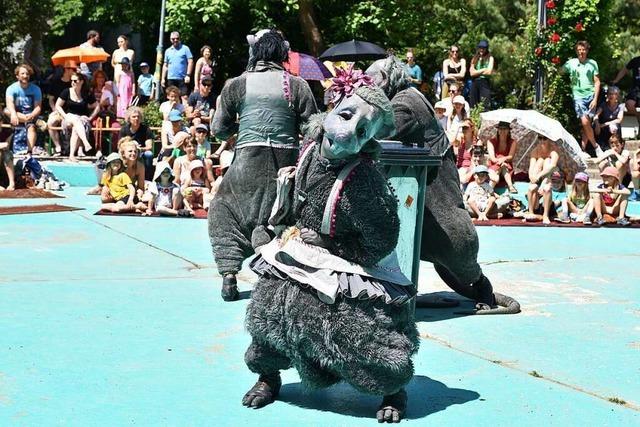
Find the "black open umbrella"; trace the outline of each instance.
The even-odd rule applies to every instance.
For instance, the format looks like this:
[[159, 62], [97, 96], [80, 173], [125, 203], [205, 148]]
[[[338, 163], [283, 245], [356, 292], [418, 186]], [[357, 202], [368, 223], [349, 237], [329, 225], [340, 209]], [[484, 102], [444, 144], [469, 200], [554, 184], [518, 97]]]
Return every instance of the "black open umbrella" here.
[[387, 57], [387, 52], [379, 46], [373, 43], [355, 40], [340, 43], [333, 46], [328, 49], [319, 57], [321, 60], [340, 61], [347, 61], [370, 60], [381, 59]]

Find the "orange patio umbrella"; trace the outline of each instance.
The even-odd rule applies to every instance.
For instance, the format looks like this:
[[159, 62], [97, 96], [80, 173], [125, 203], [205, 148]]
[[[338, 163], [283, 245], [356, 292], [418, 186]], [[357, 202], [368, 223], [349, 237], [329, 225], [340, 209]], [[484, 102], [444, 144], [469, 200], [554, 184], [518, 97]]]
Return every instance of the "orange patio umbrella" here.
[[101, 48], [93, 48], [76, 46], [78, 47], [75, 47], [59, 50], [51, 58], [52, 64], [55, 66], [64, 66], [65, 61], [72, 60], [79, 63], [104, 62], [111, 56]]

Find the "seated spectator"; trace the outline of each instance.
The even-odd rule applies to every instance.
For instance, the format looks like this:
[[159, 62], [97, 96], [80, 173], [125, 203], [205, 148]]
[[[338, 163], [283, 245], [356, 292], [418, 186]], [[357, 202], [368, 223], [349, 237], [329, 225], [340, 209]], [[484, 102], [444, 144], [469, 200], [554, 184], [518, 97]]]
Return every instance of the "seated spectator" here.
[[[598, 144], [603, 151], [610, 149], [609, 140], [612, 135], [621, 136], [621, 125], [624, 113], [624, 106], [619, 103], [619, 89], [614, 86], [609, 86], [607, 93], [606, 100], [599, 105], [595, 113], [593, 120], [594, 133]], [[597, 154], [602, 154], [598, 152]]]
[[435, 116], [444, 131], [446, 129], [447, 125], [448, 116], [446, 116], [446, 113], [447, 109], [443, 101], [437, 101], [434, 106]]
[[538, 135], [538, 145], [532, 151], [530, 159], [529, 172], [528, 171], [530, 183], [527, 196], [528, 206], [528, 215], [524, 215], [526, 220], [534, 220], [538, 218], [537, 212], [539, 208], [540, 197], [542, 196], [542, 215], [541, 219], [544, 224], [550, 224], [550, 216], [552, 205], [552, 189], [551, 176], [558, 166], [559, 154], [556, 145], [544, 135]]
[[632, 160], [631, 165], [631, 173], [633, 184], [634, 189], [632, 194], [629, 200], [636, 201], [640, 201], [640, 150], [637, 150], [634, 154], [633, 162]]
[[611, 147], [601, 154], [596, 160], [600, 171], [602, 171], [607, 167], [611, 166], [617, 168], [621, 182], [625, 187], [631, 182], [630, 165], [630, 155], [629, 151], [625, 149], [625, 142], [615, 134], [610, 136], [609, 140], [607, 145]]
[[166, 87], [166, 96], [167, 100], [160, 105], [159, 109], [162, 114], [163, 118], [163, 128], [166, 124], [168, 127], [170, 121], [169, 116], [172, 111], [177, 111], [182, 116], [184, 113], [185, 109], [184, 105], [180, 101], [180, 91], [177, 87], [173, 86]]
[[626, 217], [626, 212], [630, 190], [621, 184], [618, 169], [612, 166], [607, 166], [600, 174], [604, 182], [591, 192], [594, 193], [594, 208], [596, 215], [595, 225], [601, 226], [606, 223], [602, 214], [606, 214], [617, 217], [616, 223], [623, 226], [631, 225], [629, 221]]
[[48, 91], [47, 95], [51, 112], [47, 120], [47, 124], [49, 135], [54, 144], [54, 156], [59, 156], [63, 154], [60, 139], [60, 135], [59, 131], [53, 128], [60, 126], [62, 122], [62, 117], [56, 109], [56, 102], [63, 90], [71, 87], [71, 79], [78, 67], [75, 61], [69, 60], [65, 62], [62, 76], [56, 77], [56, 73], [52, 74], [48, 87]]
[[197, 145], [196, 155], [200, 158], [207, 159], [212, 159], [213, 157], [211, 151], [211, 145], [208, 139], [209, 130], [206, 124], [200, 124], [195, 127], [195, 138]]
[[186, 154], [179, 157], [174, 161], [173, 166], [174, 174], [176, 178], [176, 183], [182, 187], [185, 182], [190, 178], [190, 166], [192, 161], [197, 159], [202, 161], [205, 167], [205, 172], [206, 178], [210, 183], [214, 181], [212, 166], [212, 163], [210, 159], [205, 159], [197, 156], [197, 144], [194, 138], [189, 135], [188, 137], [184, 138], [184, 142], [182, 146]]
[[[462, 86], [457, 83], [452, 83], [449, 87], [449, 96], [442, 99], [442, 103], [443, 103], [446, 109], [445, 114], [449, 118], [452, 114], [454, 109], [453, 104], [453, 100], [456, 96], [460, 96], [464, 97], [462, 93]], [[468, 103], [465, 99], [464, 104], [464, 110], [467, 118], [470, 116], [470, 108]]]
[[119, 135], [119, 139], [129, 137], [137, 143], [140, 151], [140, 156], [145, 166], [146, 174], [145, 179], [151, 180], [153, 175], [153, 147], [154, 137], [153, 133], [147, 125], [143, 123], [144, 119], [143, 110], [139, 107], [130, 107], [127, 113], [125, 125], [120, 130]]
[[517, 189], [514, 187], [512, 178], [513, 174], [513, 165], [512, 161], [516, 150], [517, 142], [512, 139], [510, 132], [510, 124], [507, 122], [500, 122], [498, 125], [498, 133], [496, 138], [492, 138], [487, 144], [488, 157], [489, 161], [489, 168], [498, 174], [499, 177], [503, 177], [510, 193], [517, 193]]
[[562, 215], [557, 219], [561, 222], [567, 223], [572, 222], [581, 222], [585, 225], [591, 225], [591, 217], [593, 210], [593, 201], [590, 194], [589, 185], [589, 176], [584, 172], [578, 172], [575, 176], [571, 187], [571, 191], [567, 197], [562, 200]]
[[142, 215], [152, 215], [155, 213], [165, 216], [191, 216], [187, 210], [181, 209], [182, 201], [182, 197], [179, 186], [174, 181], [175, 177], [172, 169], [168, 162], [158, 162], [152, 181], [149, 185], [149, 192], [150, 196], [146, 210]]
[[[13, 157], [13, 153], [10, 141], [8, 140], [6, 141], [0, 141], [0, 161], [4, 167], [7, 177], [7, 187], [0, 186], [0, 191], [5, 190], [11, 191], [15, 189], [15, 179]], [[3, 120], [2, 114], [0, 117], [0, 124], [2, 124]]]
[[140, 69], [141, 73], [138, 77], [137, 82], [138, 91], [137, 93], [138, 97], [138, 101], [137, 106], [142, 106], [146, 105], [152, 96], [154, 90], [153, 75], [149, 73], [149, 64], [143, 61], [140, 65]]
[[198, 90], [193, 92], [188, 99], [188, 105], [186, 108], [186, 118], [191, 121], [192, 125], [196, 126], [202, 123], [209, 126], [214, 112], [216, 97], [212, 90], [213, 83], [210, 77], [203, 78], [198, 87]]
[[213, 80], [213, 69], [215, 62], [212, 58], [213, 53], [211, 47], [205, 44], [200, 50], [201, 57], [197, 60], [195, 65], [194, 84], [194, 92], [198, 92], [199, 86], [204, 79]]
[[[474, 171], [477, 166], [488, 166], [488, 160], [486, 156], [486, 150], [478, 140], [471, 148], [471, 164], [466, 168], [459, 169], [459, 176], [461, 184], [461, 188], [464, 190], [468, 183], [472, 182], [474, 179]], [[489, 183], [495, 188], [499, 178], [496, 172], [489, 169]]]
[[136, 192], [130, 178], [125, 171], [125, 167], [122, 159], [119, 153], [111, 153], [106, 160], [105, 172], [104, 172], [101, 183], [108, 193], [113, 201], [107, 202], [103, 202], [101, 209], [106, 211], [118, 213], [131, 212], [144, 212], [147, 207], [144, 203], [134, 203]]
[[6, 88], [6, 106], [4, 110], [4, 114], [9, 117], [10, 123], [14, 128], [14, 144], [15, 146], [16, 130], [19, 126], [26, 130], [27, 153], [31, 154], [35, 146], [37, 138], [36, 127], [35, 123], [41, 111], [42, 95], [40, 88], [29, 81], [33, 73], [33, 69], [28, 64], [20, 64], [15, 69], [15, 74], [17, 81]]
[[457, 95], [453, 100], [453, 110], [451, 114], [448, 118], [446, 132], [448, 137], [450, 141], [460, 138], [461, 134], [461, 124], [468, 119], [468, 115], [464, 109], [465, 101], [461, 95]]
[[493, 188], [489, 182], [489, 170], [486, 166], [481, 165], [474, 167], [474, 181], [468, 184], [464, 194], [464, 199], [465, 205], [472, 218], [487, 222], [489, 218], [497, 218], [498, 214], [495, 203], [496, 201], [496, 195]]
[[129, 137], [124, 137], [118, 143], [118, 150], [124, 163], [125, 170], [136, 190], [136, 197], [135, 201], [141, 200], [145, 189], [145, 166], [139, 156], [139, 150], [138, 143]]
[[[62, 126], [64, 130], [71, 131], [69, 160], [74, 161], [78, 160], [75, 158], [76, 152], [81, 156], [89, 154], [92, 149], [87, 136], [91, 121], [99, 114], [100, 107], [94, 96], [90, 91], [86, 82], [86, 78], [82, 73], [76, 72], [71, 79], [72, 89], [63, 89], [56, 103], [56, 110], [63, 119]], [[84, 147], [84, 154], [78, 145], [79, 139]]]
[[203, 161], [199, 159], [193, 159], [189, 165], [189, 176], [182, 182], [181, 189], [183, 197], [185, 209], [192, 211], [197, 209], [208, 208], [210, 202], [212, 198], [210, 198], [212, 182], [208, 178]]
[[168, 128], [163, 124], [161, 131], [161, 141], [162, 145], [160, 154], [159, 155], [159, 160], [166, 158], [174, 158], [166, 160], [172, 163], [175, 158], [172, 154], [175, 148], [179, 148], [180, 144], [185, 140], [183, 135], [179, 141], [176, 138], [180, 132], [185, 132], [188, 134], [189, 130], [184, 124], [182, 120], [182, 116], [177, 110], [173, 110], [169, 116], [169, 121], [170, 125]]

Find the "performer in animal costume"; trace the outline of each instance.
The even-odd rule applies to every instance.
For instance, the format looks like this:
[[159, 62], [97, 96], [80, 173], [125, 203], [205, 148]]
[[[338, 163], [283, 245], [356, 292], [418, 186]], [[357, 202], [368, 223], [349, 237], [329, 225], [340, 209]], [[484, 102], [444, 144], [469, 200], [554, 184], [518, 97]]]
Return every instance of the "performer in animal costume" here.
[[[431, 154], [442, 156], [442, 165], [428, 175], [421, 247], [421, 259], [433, 263], [436, 271], [445, 283], [458, 294], [476, 301], [476, 314], [500, 314], [519, 313], [520, 305], [510, 297], [494, 292], [490, 281], [483, 273], [477, 261], [479, 242], [475, 228], [464, 206], [455, 159], [447, 137], [436, 119], [433, 109], [424, 96], [416, 89], [409, 86], [405, 65], [394, 56], [374, 62], [366, 71], [391, 100], [397, 132], [393, 138], [409, 146], [425, 147]], [[430, 306], [433, 300], [429, 295], [417, 296], [417, 305]]]
[[223, 277], [222, 298], [229, 302], [239, 298], [235, 275], [241, 269], [243, 261], [254, 253], [251, 242], [253, 230], [258, 226], [266, 224], [275, 198], [277, 171], [282, 167], [294, 165], [298, 156], [300, 127], [317, 109], [313, 95], [306, 81], [285, 71], [281, 63], [288, 59], [288, 48], [281, 34], [275, 31], [266, 31], [252, 46], [251, 70], [227, 82], [222, 90], [219, 107], [215, 113], [212, 126], [214, 134], [224, 140], [237, 133], [237, 139], [234, 159], [209, 209], [209, 233], [218, 270]]
[[360, 73], [347, 71], [335, 79], [336, 107], [329, 113], [312, 117], [306, 132], [306, 143], [295, 171], [283, 170], [280, 176], [295, 175], [291, 218], [296, 225], [259, 249], [261, 255], [252, 264], [252, 268], [260, 277], [252, 292], [252, 298], [247, 310], [246, 327], [252, 337], [252, 342], [245, 355], [246, 366], [259, 375], [259, 381], [244, 395], [243, 404], [254, 409], [269, 404], [277, 397], [281, 384], [279, 371], [294, 366], [299, 373], [304, 386], [311, 388], [326, 387], [343, 380], [362, 392], [384, 396], [376, 415], [380, 422], [398, 422], [405, 410], [407, 397], [403, 387], [413, 376], [412, 356], [418, 349], [418, 337], [411, 306], [416, 287], [400, 272], [394, 250], [398, 240], [399, 222], [396, 197], [373, 161], [380, 147], [376, 140], [391, 134], [394, 128], [391, 106], [383, 92], [373, 86], [371, 80]]

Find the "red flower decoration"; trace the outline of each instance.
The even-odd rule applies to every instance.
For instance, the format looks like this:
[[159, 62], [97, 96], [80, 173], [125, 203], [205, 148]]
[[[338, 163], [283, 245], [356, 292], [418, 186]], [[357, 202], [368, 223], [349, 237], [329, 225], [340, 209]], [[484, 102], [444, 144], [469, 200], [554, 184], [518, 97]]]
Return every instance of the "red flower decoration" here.
[[554, 1], [552, 0], [548, 0], [545, 4], [546, 8], [549, 9], [555, 9], [556, 6]]
[[330, 88], [333, 92], [332, 102], [337, 105], [343, 97], [351, 97], [359, 87], [364, 86], [373, 87], [375, 84], [370, 76], [362, 72], [362, 70], [354, 69], [354, 65], [352, 63], [347, 69], [343, 69], [340, 67], [336, 67], [336, 76], [332, 80], [332, 84]]
[[550, 42], [554, 43], [558, 43], [561, 39], [561, 37], [558, 33], [554, 32], [549, 38]]
[[554, 56], [551, 60], [551, 62], [557, 65], [558, 64], [562, 61], [561, 60], [559, 56]]
[[575, 25], [575, 29], [577, 32], [581, 32], [584, 31], [584, 27], [582, 23], [583, 22], [579, 22]]
[[534, 53], [535, 51], [535, 55], [539, 57], [541, 56], [543, 52], [543, 48], [539, 46], [540, 47], [536, 47]]
[[548, 26], [552, 26], [556, 24], [557, 22], [557, 18], [554, 16], [552, 16], [547, 19], [547, 24]]

